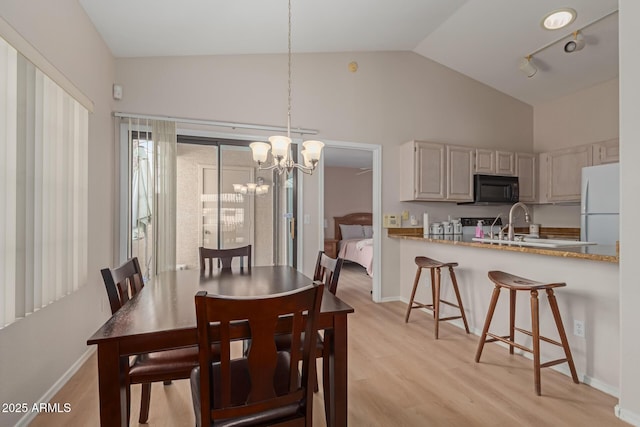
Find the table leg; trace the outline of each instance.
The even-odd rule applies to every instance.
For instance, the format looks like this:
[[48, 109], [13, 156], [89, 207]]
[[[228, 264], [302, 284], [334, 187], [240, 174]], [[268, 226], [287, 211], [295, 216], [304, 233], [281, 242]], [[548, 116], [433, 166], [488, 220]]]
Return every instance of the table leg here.
[[[347, 319], [347, 314], [339, 314], [334, 317], [333, 330], [326, 334], [325, 345], [329, 345], [328, 364], [329, 371], [328, 375], [329, 379], [328, 383], [323, 384], [326, 420], [328, 427], [338, 427], [347, 426]], [[325, 374], [323, 378], [328, 378]]]
[[128, 426], [129, 419], [127, 390], [125, 377], [127, 359], [120, 357], [118, 343], [114, 341], [108, 341], [98, 345], [98, 367], [99, 389], [100, 415], [100, 426]]

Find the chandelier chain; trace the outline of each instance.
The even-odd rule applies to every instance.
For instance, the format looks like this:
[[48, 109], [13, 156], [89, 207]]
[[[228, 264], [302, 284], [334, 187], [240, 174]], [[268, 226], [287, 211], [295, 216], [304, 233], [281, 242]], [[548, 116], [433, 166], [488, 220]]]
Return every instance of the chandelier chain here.
[[291, 79], [291, 59], [292, 55], [291, 30], [292, 23], [291, 22], [291, 0], [289, 0], [288, 3], [288, 101], [287, 124], [287, 137], [291, 137], [290, 131], [291, 123], [291, 88], [292, 84]]

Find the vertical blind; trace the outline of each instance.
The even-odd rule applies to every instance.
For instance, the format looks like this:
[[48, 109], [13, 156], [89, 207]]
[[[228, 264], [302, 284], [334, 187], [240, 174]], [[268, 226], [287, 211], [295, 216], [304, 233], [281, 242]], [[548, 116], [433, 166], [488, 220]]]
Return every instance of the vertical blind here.
[[87, 179], [88, 123], [88, 110], [73, 98], [0, 37], [0, 329], [5, 326], [67, 295], [87, 282], [87, 209], [88, 187]]

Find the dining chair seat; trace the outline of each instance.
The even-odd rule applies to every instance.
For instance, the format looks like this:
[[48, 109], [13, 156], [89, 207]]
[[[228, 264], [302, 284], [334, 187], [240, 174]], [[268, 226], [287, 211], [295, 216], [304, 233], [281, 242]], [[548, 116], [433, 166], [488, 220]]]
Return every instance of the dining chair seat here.
[[139, 355], [129, 369], [129, 374], [132, 383], [144, 383], [146, 377], [153, 378], [148, 382], [165, 381], [164, 377], [166, 376], [166, 380], [179, 379], [177, 376], [182, 376], [182, 379], [188, 378], [190, 372], [197, 362], [199, 352], [197, 347], [184, 348], [148, 353]]

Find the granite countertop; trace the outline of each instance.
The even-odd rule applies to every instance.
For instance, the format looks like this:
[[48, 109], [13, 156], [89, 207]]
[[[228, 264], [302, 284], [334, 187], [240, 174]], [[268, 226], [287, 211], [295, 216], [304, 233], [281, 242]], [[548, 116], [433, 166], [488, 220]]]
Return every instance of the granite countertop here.
[[425, 237], [410, 229], [388, 229], [388, 236], [391, 238], [421, 241], [432, 243], [455, 245], [473, 247], [484, 249], [509, 251], [550, 256], [583, 259], [587, 260], [617, 263], [619, 262], [619, 256], [617, 251], [615, 245], [592, 245], [577, 247], [553, 248], [546, 248], [524, 247], [515, 244], [493, 243], [483, 243], [472, 241], [473, 235], [459, 235], [437, 236]]

